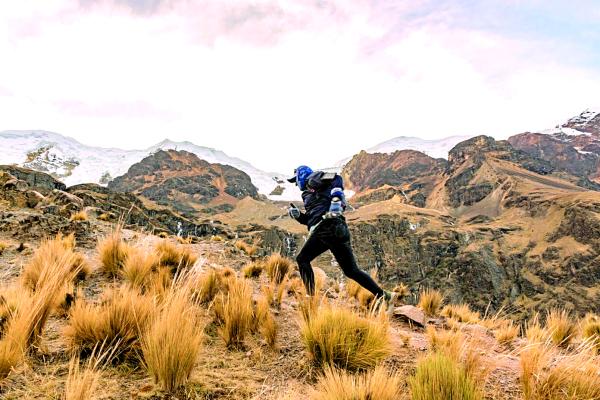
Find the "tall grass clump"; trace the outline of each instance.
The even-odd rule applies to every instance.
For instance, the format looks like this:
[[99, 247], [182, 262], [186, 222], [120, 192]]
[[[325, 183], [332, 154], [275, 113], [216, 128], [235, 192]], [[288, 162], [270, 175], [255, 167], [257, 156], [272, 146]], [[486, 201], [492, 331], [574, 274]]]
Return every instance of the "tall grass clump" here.
[[520, 332], [520, 326], [516, 324], [512, 321], [510, 321], [504, 324], [503, 324], [497, 329], [494, 332], [495, 337], [499, 344], [505, 346], [509, 345], [516, 339]]
[[274, 348], [276, 344], [277, 334], [277, 325], [270, 309], [270, 302], [266, 296], [261, 296], [256, 305], [255, 318], [259, 331], [265, 340], [266, 343], [272, 348]]
[[235, 248], [242, 252], [246, 253], [249, 256], [253, 256], [257, 254], [258, 250], [258, 246], [254, 244], [249, 244], [243, 241], [244, 240], [239, 240], [234, 243]]
[[547, 333], [540, 323], [539, 317], [539, 313], [535, 313], [533, 317], [527, 322], [525, 329], [525, 335], [529, 344], [542, 343], [546, 341], [547, 337]]
[[262, 273], [264, 269], [264, 264], [261, 262], [257, 261], [253, 261], [245, 265], [242, 269], [242, 273], [245, 278], [259, 278]]
[[43, 272], [49, 263], [67, 263], [71, 266], [71, 270], [77, 272], [73, 276], [73, 280], [83, 280], [91, 271], [89, 266], [82, 255], [74, 252], [75, 239], [73, 235], [64, 236], [60, 234], [52, 239], [43, 239], [39, 247], [34, 253], [30, 261], [25, 266], [22, 272], [21, 278], [24, 286], [33, 291], [37, 290], [39, 286], [45, 284], [40, 281]]
[[194, 305], [188, 300], [187, 291], [175, 286], [168, 295], [158, 314], [151, 322], [148, 329], [144, 332], [141, 345], [144, 365], [148, 372], [164, 391], [173, 392], [185, 384], [189, 378], [194, 367], [202, 343], [201, 328], [199, 328], [199, 319]]
[[9, 246], [6, 242], [0, 241], [0, 255], [4, 254], [3, 253]]
[[315, 388], [309, 396], [309, 400], [395, 400], [400, 398], [401, 392], [401, 377], [397, 374], [389, 374], [384, 367], [378, 366], [374, 370], [360, 374], [352, 374], [345, 371], [332, 368], [326, 368], [322, 376], [319, 380]]
[[80, 360], [80, 356], [76, 355], [72, 357], [69, 363], [69, 368], [66, 382], [64, 400], [85, 400], [95, 398], [94, 394], [96, 391], [100, 377], [100, 370], [110, 359], [112, 355], [110, 351], [102, 351], [102, 347], [95, 349], [86, 363], [82, 366]]
[[269, 256], [265, 262], [265, 269], [270, 280], [278, 284], [282, 282], [292, 267], [292, 261], [288, 258], [284, 257], [278, 253], [274, 253]]
[[113, 277], [118, 276], [123, 268], [126, 258], [131, 251], [131, 247], [123, 241], [122, 236], [121, 227], [119, 224], [114, 230], [105, 237], [99, 241], [98, 247], [98, 251], [102, 268], [104, 272]]
[[557, 351], [548, 345], [539, 344], [527, 346], [520, 354], [521, 374], [521, 383], [525, 400], [600, 399], [600, 359], [591, 352], [589, 346], [585, 345], [569, 355], [559, 355]]
[[225, 279], [217, 269], [211, 268], [202, 273], [193, 286], [192, 290], [195, 300], [202, 304], [208, 304], [213, 301], [218, 294], [226, 287]]
[[445, 354], [439, 352], [435, 352], [418, 361], [415, 375], [409, 378], [409, 385], [411, 389], [413, 400], [447, 400], [451, 399], [472, 400], [478, 400], [483, 399], [480, 389], [477, 386], [475, 381], [469, 377], [467, 373], [458, 362], [454, 360]]
[[352, 370], [362, 370], [372, 368], [391, 353], [390, 340], [388, 332], [388, 323], [383, 314], [371, 315], [363, 317], [350, 310], [336, 306], [327, 305], [320, 308], [315, 312], [310, 313], [301, 320], [301, 338], [308, 352], [310, 360], [314, 363], [321, 366], [330, 366]]
[[191, 248], [175, 244], [167, 240], [161, 240], [156, 246], [156, 251], [159, 256], [161, 266], [162, 265], [171, 268], [171, 270], [176, 271], [180, 269], [187, 269], [193, 266], [198, 259], [198, 256], [192, 252]]
[[71, 349], [85, 354], [90, 352], [95, 348], [103, 344], [115, 352], [115, 357], [121, 358], [127, 355], [132, 350], [138, 350], [141, 334], [148, 324], [156, 306], [153, 298], [127, 288], [119, 288], [108, 293], [105, 300], [99, 304], [91, 304], [81, 300], [76, 302], [70, 312], [69, 323], [64, 332]]
[[443, 296], [438, 290], [432, 289], [426, 289], [422, 291], [421, 290], [420, 294], [418, 306], [423, 310], [426, 315], [431, 316], [436, 316], [438, 313], [443, 300]]
[[551, 309], [548, 313], [546, 321], [546, 329], [552, 342], [557, 346], [567, 347], [575, 336], [577, 331], [577, 325], [567, 310]]
[[235, 278], [229, 281], [227, 293], [220, 296], [216, 301], [221, 303], [219, 305], [221, 315], [222, 325], [219, 330], [220, 334], [228, 348], [239, 348], [243, 347], [246, 335], [251, 327], [253, 316], [252, 285], [248, 280]]
[[153, 272], [157, 271], [159, 264], [159, 258], [157, 254], [150, 249], [137, 247], [132, 247], [127, 253], [120, 273], [128, 284], [133, 288], [140, 290], [147, 289], [151, 281]]
[[0, 379], [5, 378], [10, 372], [15, 367], [22, 361], [24, 355], [32, 345], [36, 344], [55, 305], [58, 294], [63, 291], [66, 283], [72, 280], [77, 271], [72, 269], [72, 258], [67, 255], [59, 259], [49, 260], [41, 272], [35, 292], [24, 297], [16, 312], [12, 315], [6, 326], [3, 338], [0, 342]]
[[600, 351], [600, 318], [594, 314], [588, 313], [581, 322], [581, 330], [582, 336], [585, 341], [589, 342], [592, 347], [596, 350], [596, 352]]
[[468, 304], [464, 303], [459, 305], [451, 304], [447, 305], [442, 309], [441, 314], [442, 316], [453, 319], [459, 322], [473, 324], [479, 322], [481, 317], [479, 313], [471, 310]]

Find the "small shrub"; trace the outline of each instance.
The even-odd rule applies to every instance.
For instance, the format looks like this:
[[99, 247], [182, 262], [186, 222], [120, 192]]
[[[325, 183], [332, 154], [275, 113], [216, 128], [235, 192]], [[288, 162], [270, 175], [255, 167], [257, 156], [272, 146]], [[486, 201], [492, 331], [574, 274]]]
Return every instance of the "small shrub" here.
[[184, 385], [189, 378], [194, 367], [201, 345], [202, 340], [201, 331], [198, 327], [198, 319], [196, 311], [186, 298], [184, 290], [175, 289], [168, 296], [158, 315], [143, 334], [142, 345], [143, 363], [148, 372], [165, 391], [172, 392]]
[[4, 254], [3, 253], [9, 246], [6, 242], [0, 241], [0, 255]]
[[418, 306], [424, 311], [426, 315], [431, 316], [436, 316], [438, 313], [443, 300], [443, 295], [437, 290], [431, 289], [428, 289], [421, 291]]
[[196, 262], [198, 258], [195, 254], [194, 255], [189, 247], [179, 246], [166, 240], [163, 240], [157, 244], [156, 251], [159, 256], [160, 264], [164, 266], [169, 267], [174, 271], [181, 269], [186, 269], [192, 267]]
[[73, 221], [87, 221], [88, 219], [88, 215], [86, 211], [84, 210], [82, 210], [71, 215], [70, 220]]
[[217, 235], [213, 235], [212, 237], [211, 235], [210, 241], [215, 242], [223, 242], [224, 240], [221, 236]]
[[216, 301], [220, 301], [223, 325], [220, 329], [220, 334], [227, 346], [231, 348], [239, 348], [243, 347], [245, 337], [251, 326], [253, 315], [252, 288], [251, 284], [248, 280], [242, 279], [233, 279], [229, 282], [228, 293], [222, 296]]
[[245, 265], [242, 270], [243, 276], [246, 278], [259, 278], [262, 273], [264, 268], [264, 264], [262, 262], [254, 261]]
[[375, 316], [371, 315], [363, 317], [347, 309], [333, 306], [320, 307], [319, 312], [308, 311], [306, 316], [301, 323], [301, 336], [311, 361], [320, 366], [333, 366], [350, 370], [362, 370], [372, 368], [390, 354], [390, 339], [388, 333], [388, 324], [383, 314]]
[[382, 366], [376, 368], [372, 371], [357, 375], [330, 368], [325, 369], [323, 376], [320, 378], [315, 388], [310, 395], [310, 400], [366, 400], [370, 399], [377, 400], [395, 400], [400, 398], [401, 379], [399, 375], [395, 374], [389, 374]]
[[102, 303], [93, 305], [81, 300], [77, 301], [71, 309], [69, 323], [64, 332], [71, 349], [87, 353], [104, 344], [115, 351], [115, 356], [125, 356], [131, 350], [138, 348], [141, 333], [146, 327], [155, 308], [153, 299], [126, 288], [121, 288], [109, 292]]
[[265, 261], [265, 269], [270, 280], [278, 284], [282, 282], [292, 267], [292, 261], [278, 253], [274, 253]]
[[445, 317], [450, 318], [462, 323], [468, 323], [473, 324], [479, 322], [480, 318], [480, 314], [471, 310], [468, 304], [464, 304], [457, 305], [451, 304], [444, 307], [441, 312], [441, 315]]
[[577, 327], [568, 311], [564, 310], [553, 309], [549, 311], [546, 322], [546, 329], [550, 336], [551, 341], [558, 346], [568, 346], [571, 341], [574, 337], [576, 333]]
[[475, 382], [470, 378], [460, 364], [443, 353], [436, 352], [429, 355], [417, 363], [417, 367], [415, 375], [409, 378], [409, 385], [412, 390], [412, 400], [446, 400], [450, 399], [473, 400], [484, 399]]
[[104, 272], [113, 277], [118, 276], [122, 269], [126, 259], [132, 248], [122, 240], [121, 227], [117, 226], [113, 231], [101, 240], [98, 245], [98, 251], [102, 268]]
[[497, 329], [494, 333], [496, 339], [500, 345], [509, 345], [516, 339], [519, 334], [520, 330], [520, 326], [515, 324], [511, 321], [504, 324]]

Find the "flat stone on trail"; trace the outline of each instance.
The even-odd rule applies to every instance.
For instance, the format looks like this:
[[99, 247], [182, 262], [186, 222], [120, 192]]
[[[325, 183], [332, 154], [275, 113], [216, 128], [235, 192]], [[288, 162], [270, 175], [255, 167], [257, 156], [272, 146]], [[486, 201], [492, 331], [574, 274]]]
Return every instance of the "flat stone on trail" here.
[[411, 305], [403, 305], [405, 306], [396, 307], [394, 310], [393, 315], [400, 318], [400, 319], [404, 319], [411, 323], [424, 327], [427, 323], [427, 319], [423, 311], [416, 307]]

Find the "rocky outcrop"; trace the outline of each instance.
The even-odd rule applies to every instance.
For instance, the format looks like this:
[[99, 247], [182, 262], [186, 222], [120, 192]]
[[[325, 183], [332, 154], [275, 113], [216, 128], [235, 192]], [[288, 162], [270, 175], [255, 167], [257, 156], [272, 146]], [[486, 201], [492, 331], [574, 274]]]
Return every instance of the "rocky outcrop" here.
[[[353, 157], [344, 167], [342, 172], [347, 188], [356, 191], [359, 195], [354, 201], [358, 200], [362, 203], [377, 201], [381, 199], [388, 199], [399, 193], [411, 204], [422, 207], [434, 186], [439, 180], [446, 166], [446, 161], [442, 159], [434, 159], [420, 152], [412, 150], [401, 150], [390, 154], [382, 153], [371, 154], [363, 151]], [[385, 192], [381, 192], [380, 188], [386, 188]], [[372, 193], [376, 189], [378, 193]]]
[[105, 187], [93, 183], [73, 186], [68, 189], [69, 193], [81, 199], [85, 207], [95, 210], [96, 214], [105, 214], [115, 222], [120, 220], [127, 226], [143, 228], [149, 231], [163, 231], [176, 234], [180, 231], [185, 236], [200, 236], [225, 233], [229, 229], [215, 222], [195, 222], [176, 213], [168, 208], [155, 205], [143, 201], [134, 194], [128, 193], [115, 192]]
[[234, 203], [238, 200], [248, 196], [258, 199], [258, 192], [247, 174], [231, 166], [216, 164], [211, 164], [198, 158], [195, 154], [184, 151], [160, 150], [131, 167], [125, 175], [116, 178], [107, 185], [111, 190], [119, 192], [129, 192], [144, 197], [162, 205], [168, 205], [188, 217], [195, 217], [203, 208], [225, 203]]
[[45, 195], [56, 189], [64, 191], [66, 190], [66, 185], [48, 174], [21, 167], [9, 165], [0, 165], [0, 171], [6, 172], [16, 178], [27, 183], [29, 187]]

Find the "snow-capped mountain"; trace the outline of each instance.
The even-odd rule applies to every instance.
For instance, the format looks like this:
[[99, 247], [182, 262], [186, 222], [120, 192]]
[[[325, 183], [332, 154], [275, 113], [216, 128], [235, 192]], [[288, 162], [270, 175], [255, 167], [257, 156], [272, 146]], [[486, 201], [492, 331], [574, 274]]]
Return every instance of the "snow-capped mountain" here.
[[[68, 186], [83, 183], [98, 183], [104, 185], [114, 178], [127, 172], [130, 166], [160, 149], [170, 149], [185, 150], [208, 162], [230, 165], [247, 173], [260, 193], [274, 200], [296, 200], [299, 196], [299, 191], [282, 178], [283, 174], [271, 173], [260, 170], [243, 160], [230, 156], [219, 150], [196, 145], [190, 142], [177, 142], [165, 140], [149, 148], [141, 150], [126, 150], [114, 148], [102, 148], [85, 145], [72, 138], [46, 131], [2, 131], [0, 135], [0, 144], [2, 148], [0, 155], [0, 164], [13, 164], [49, 173], [61, 180]], [[285, 188], [279, 196], [270, 194], [279, 186]]]
[[[450, 150], [457, 144], [472, 137], [470, 136], [452, 136], [440, 139], [436, 139], [428, 140], [415, 137], [400, 136], [375, 145], [371, 148], [364, 150], [368, 153], [392, 153], [399, 150], [415, 150], [426, 154], [433, 158], [447, 158]], [[341, 167], [350, 161], [351, 157], [338, 162], [335, 166]]]

